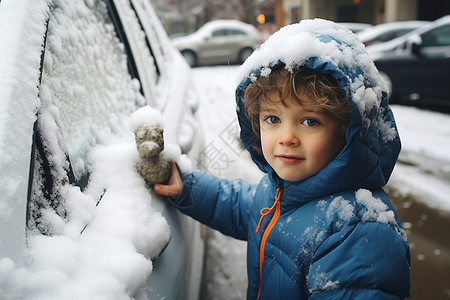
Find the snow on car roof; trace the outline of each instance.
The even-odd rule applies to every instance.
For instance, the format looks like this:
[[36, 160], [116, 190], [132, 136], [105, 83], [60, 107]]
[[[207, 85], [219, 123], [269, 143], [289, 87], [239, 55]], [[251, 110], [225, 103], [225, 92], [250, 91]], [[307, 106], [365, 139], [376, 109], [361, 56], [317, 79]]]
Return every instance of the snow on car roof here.
[[348, 29], [354, 32], [355, 33], [364, 30], [373, 26], [372, 24], [365, 23], [347, 22], [335, 22], [338, 24], [343, 27]]
[[377, 44], [367, 48], [368, 53], [372, 56], [378, 53], [391, 50], [399, 46], [407, 40], [412, 36], [419, 35], [426, 31], [427, 31], [431, 28], [450, 23], [450, 15], [447, 15], [436, 20], [432, 22], [427, 23], [420, 27], [413, 30], [405, 35], [399, 37], [384, 43]]
[[230, 19], [222, 19], [220, 20], [214, 20], [206, 23], [198, 30], [203, 30], [205, 29], [210, 30], [221, 27], [232, 27], [241, 29], [249, 31], [253, 31], [257, 29], [252, 25], [238, 20]]
[[423, 26], [424, 25], [430, 23], [429, 21], [420, 21], [414, 20], [416, 21], [410, 21], [392, 22], [379, 24], [359, 32], [357, 34], [361, 40], [368, 39], [378, 36], [380, 34], [393, 30], [405, 28], [412, 28], [412, 29]]

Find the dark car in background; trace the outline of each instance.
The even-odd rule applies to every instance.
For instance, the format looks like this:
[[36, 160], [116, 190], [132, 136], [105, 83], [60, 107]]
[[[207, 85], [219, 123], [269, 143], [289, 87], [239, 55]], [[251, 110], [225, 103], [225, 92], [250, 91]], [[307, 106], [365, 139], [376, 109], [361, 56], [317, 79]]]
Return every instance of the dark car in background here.
[[417, 29], [402, 37], [377, 45], [372, 46], [367, 49], [373, 59], [376, 66], [385, 80], [390, 90], [390, 99], [391, 103], [417, 104], [422, 103], [427, 104], [450, 105], [450, 16], [445, 16], [433, 22]]

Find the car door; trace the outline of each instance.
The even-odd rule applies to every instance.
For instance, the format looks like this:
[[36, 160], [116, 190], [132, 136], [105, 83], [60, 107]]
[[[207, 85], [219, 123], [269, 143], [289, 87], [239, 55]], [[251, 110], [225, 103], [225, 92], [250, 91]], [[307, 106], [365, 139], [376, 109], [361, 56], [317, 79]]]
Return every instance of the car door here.
[[230, 54], [230, 50], [228, 45], [229, 39], [227, 36], [227, 28], [215, 28], [205, 36], [202, 42], [199, 46], [199, 53], [200, 59], [206, 63], [216, 63], [225, 62], [229, 60]]
[[21, 299], [65, 299], [69, 298], [86, 299], [138, 298], [198, 299], [204, 244], [200, 224], [180, 214], [166, 201], [156, 196], [137, 173], [135, 165], [138, 154], [129, 122], [132, 114], [138, 108], [148, 104], [160, 110], [166, 120], [165, 137], [168, 143], [179, 145], [182, 153], [190, 156], [193, 162], [202, 165], [202, 134], [195, 117], [198, 101], [189, 74], [189, 67], [178, 52], [173, 48], [147, 0], [53, 0], [35, 0], [31, 6], [27, 0], [9, 0], [2, 4], [2, 46], [0, 50], [1, 71], [0, 140], [0, 258], [4, 277], [0, 276], [1, 295], [16, 295]]
[[[130, 48], [131, 56], [150, 55], [154, 61], [156, 78], [151, 86], [153, 87], [151, 105], [161, 111], [165, 120], [164, 129], [165, 141], [180, 146], [182, 153], [188, 155], [196, 168], [202, 168], [203, 135], [195, 115], [198, 105], [198, 98], [190, 77], [190, 69], [179, 52], [175, 50], [170, 42], [149, 2], [145, 0], [111, 0], [117, 7], [120, 18], [126, 20], [123, 24], [123, 30], [127, 37], [137, 39], [133, 42], [139, 49]], [[198, 299], [203, 263], [204, 240], [203, 229], [199, 223], [179, 213], [165, 200], [160, 199], [153, 193], [152, 204], [166, 219], [171, 228], [171, 238], [169, 243], [162, 253], [153, 262], [153, 272], [147, 281], [146, 296], [151, 299], [163, 296], [169, 299]], [[142, 34], [136, 35], [136, 31], [141, 31]], [[139, 48], [147, 47], [146, 52]]]
[[[176, 51], [164, 48], [157, 19], [141, 21], [140, 17], [156, 17], [144, 1], [110, 0], [84, 3], [54, 1], [48, 21], [40, 72], [39, 97], [42, 103], [38, 111], [34, 132], [30, 178], [27, 225], [29, 231], [47, 235], [61, 235], [62, 224], [72, 218], [67, 209], [67, 186], [77, 189], [88, 197], [94, 199], [100, 209], [117, 188], [106, 183], [95, 171], [94, 149], [112, 144], [111, 138], [125, 137], [129, 130], [128, 117], [139, 107], [149, 104], [159, 109], [174, 122], [167, 126], [167, 141], [181, 145], [181, 150], [200, 160], [201, 133], [193, 116], [196, 109], [196, 95], [189, 86], [188, 67]], [[166, 202], [153, 195], [152, 207], [160, 212], [154, 219], [164, 218], [171, 227], [171, 242], [153, 262], [153, 273], [145, 288], [147, 297], [164, 296], [173, 299], [197, 299], [200, 281], [198, 277], [202, 270], [203, 244], [199, 224], [179, 214]], [[79, 234], [84, 235], [89, 229], [92, 217], [85, 219]], [[144, 196], [151, 193], [143, 183]], [[110, 164], [120, 166], [115, 160]]]
[[391, 52], [386, 52], [383, 56], [375, 61], [378, 68], [389, 76], [392, 81], [394, 95], [400, 98], [401, 102], [413, 101], [430, 98], [431, 99], [450, 99], [450, 88], [447, 82], [450, 77], [450, 24], [435, 27], [421, 34], [421, 36], [411, 36], [401, 45]]
[[435, 28], [421, 35], [422, 42], [414, 51], [417, 58], [417, 69], [414, 71], [422, 78], [422, 82], [418, 85], [417, 92], [422, 98], [428, 98], [450, 100], [450, 87], [449, 83], [450, 73], [450, 24], [446, 24]]
[[232, 58], [231, 60], [235, 61], [239, 61], [239, 54], [242, 49], [247, 48], [253, 49], [253, 44], [255, 43], [254, 38], [247, 33], [242, 30], [234, 28], [230, 28], [227, 33], [229, 41], [230, 54], [231, 52], [232, 54]]

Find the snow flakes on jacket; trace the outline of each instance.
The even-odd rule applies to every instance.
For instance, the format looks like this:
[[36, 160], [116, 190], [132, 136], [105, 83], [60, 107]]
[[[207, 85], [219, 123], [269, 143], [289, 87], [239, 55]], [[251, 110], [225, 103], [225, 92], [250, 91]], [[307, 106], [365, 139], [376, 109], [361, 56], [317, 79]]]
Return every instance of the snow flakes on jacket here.
[[[388, 106], [386, 87], [364, 47], [351, 32], [329, 21], [314, 19], [283, 27], [273, 35], [240, 66], [236, 91], [237, 111], [241, 128], [241, 139], [257, 166], [267, 174], [258, 185], [251, 185], [242, 180], [224, 180], [197, 172], [183, 176], [183, 191], [175, 202], [179, 209], [200, 221], [229, 235], [248, 241], [247, 264], [249, 283], [247, 299], [274, 299], [401, 299], [409, 290], [409, 250], [404, 232], [394, 209], [382, 187], [387, 183], [400, 151], [400, 142], [393, 115]], [[268, 76], [274, 69], [285, 68], [293, 73], [298, 67], [305, 67], [335, 76], [339, 85], [349, 96], [351, 119], [346, 131], [346, 144], [340, 154], [317, 174], [300, 182], [292, 182], [280, 180], [264, 158], [250, 148], [254, 136], [250, 123], [246, 117], [242, 97], [247, 86], [259, 76]], [[260, 232], [256, 233], [261, 209], [278, 205], [277, 209], [262, 220]], [[274, 201], [279, 187], [283, 190], [278, 204]]]

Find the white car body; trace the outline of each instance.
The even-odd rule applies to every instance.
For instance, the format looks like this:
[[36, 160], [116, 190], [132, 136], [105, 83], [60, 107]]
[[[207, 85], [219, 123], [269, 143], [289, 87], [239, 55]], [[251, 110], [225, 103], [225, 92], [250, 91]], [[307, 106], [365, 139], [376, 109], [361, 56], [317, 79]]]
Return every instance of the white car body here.
[[356, 34], [357, 33], [370, 28], [374, 25], [366, 23], [348, 22], [338, 22], [336, 23], [350, 30], [354, 33]]
[[359, 32], [357, 34], [361, 42], [367, 46], [371, 46], [391, 40], [406, 34], [411, 31], [430, 23], [429, 21], [404, 21], [400, 22], [393, 22], [380, 24], [369, 28]]
[[262, 40], [262, 35], [253, 25], [247, 24], [237, 20], [215, 20], [205, 24], [195, 32], [189, 35], [173, 38], [172, 42], [177, 49], [183, 54], [191, 66], [206, 64], [237, 63], [242, 63], [260, 44]]
[[160, 111], [165, 121], [165, 140], [174, 150], [173, 156], [188, 164], [188, 156], [196, 167], [201, 167], [201, 153], [203, 149], [203, 135], [195, 116], [199, 101], [190, 79], [190, 68], [170, 42], [149, 2], [145, 0], [66, 1], [62, 0], [2, 0], [0, 7], [0, 38], [2, 42], [0, 49], [0, 195], [0, 299], [120, 299], [127, 298], [146, 299], [158, 297], [170, 299], [198, 299], [203, 263], [204, 241], [200, 224], [180, 214], [165, 200], [153, 193], [134, 169], [138, 157], [133, 132], [128, 127], [132, 113], [142, 106], [148, 105]]

